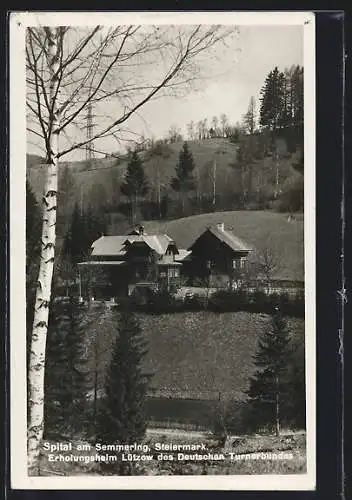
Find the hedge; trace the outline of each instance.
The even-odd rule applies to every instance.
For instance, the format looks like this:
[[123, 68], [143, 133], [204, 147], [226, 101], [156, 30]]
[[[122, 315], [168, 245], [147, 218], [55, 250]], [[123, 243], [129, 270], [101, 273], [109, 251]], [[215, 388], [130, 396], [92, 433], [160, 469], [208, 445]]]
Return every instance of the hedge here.
[[159, 314], [207, 310], [218, 313], [227, 312], [235, 312], [242, 311], [254, 313], [272, 314], [278, 307], [284, 315], [298, 317], [304, 317], [305, 311], [305, 306], [304, 293], [300, 292], [293, 297], [286, 293], [276, 294], [268, 294], [259, 290], [253, 292], [249, 292], [244, 290], [232, 291], [221, 290], [212, 294], [209, 299], [195, 295], [186, 299], [177, 298], [167, 291], [155, 293], [151, 296], [149, 302], [145, 304], [132, 303], [134, 309], [149, 314]]

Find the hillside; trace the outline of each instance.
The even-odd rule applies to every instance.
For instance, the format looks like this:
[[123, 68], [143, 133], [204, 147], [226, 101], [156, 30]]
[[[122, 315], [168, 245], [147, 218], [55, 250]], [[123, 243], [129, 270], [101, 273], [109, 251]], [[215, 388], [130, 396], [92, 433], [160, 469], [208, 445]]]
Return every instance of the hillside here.
[[273, 245], [280, 255], [282, 262], [282, 268], [276, 278], [292, 280], [304, 280], [304, 245], [303, 216], [297, 214], [290, 222], [285, 214], [266, 211], [232, 211], [203, 214], [170, 221], [148, 221], [144, 223], [147, 232], [165, 232], [173, 238], [181, 248], [188, 248], [193, 241], [210, 225], [219, 222], [224, 222], [226, 228], [231, 229], [234, 234], [248, 243], [255, 248], [259, 248], [265, 241], [269, 235]]
[[[145, 372], [153, 374], [151, 387], [163, 394], [176, 396], [180, 393], [185, 396], [198, 394], [202, 398], [210, 398], [220, 391], [225, 395], [238, 400], [244, 399], [244, 391], [248, 388], [249, 378], [253, 373], [254, 366], [252, 357], [256, 349], [258, 338], [271, 320], [267, 315], [242, 312], [218, 314], [202, 310], [202, 312], [153, 315], [139, 314], [142, 330], [148, 345], [148, 352], [144, 365]], [[103, 389], [106, 370], [109, 365], [112, 350], [111, 346], [115, 339], [114, 316], [105, 312], [105, 316], [95, 314], [98, 326], [94, 324], [87, 329], [89, 361], [89, 369], [94, 370], [95, 357], [94, 353], [96, 348], [98, 353], [98, 370], [101, 390]], [[304, 319], [288, 318], [288, 325], [294, 345], [304, 346]], [[99, 330], [98, 345], [95, 345], [95, 336]]]
[[[117, 183], [112, 181], [113, 176], [118, 183], [122, 181], [127, 165], [127, 161], [125, 157], [118, 158], [108, 157], [93, 160], [89, 166], [86, 161], [60, 162], [59, 168], [61, 172], [68, 167], [78, 185], [83, 185], [87, 194], [92, 189], [93, 185], [101, 184], [106, 191], [108, 200], [112, 197], [112, 191]], [[190, 148], [194, 157], [197, 166], [202, 172], [214, 158], [216, 158], [219, 177], [229, 168], [229, 163], [234, 162], [236, 158], [237, 146], [224, 139], [219, 138], [200, 141], [189, 141]], [[140, 153], [144, 163], [145, 171], [152, 187], [154, 183], [156, 174], [155, 169], [158, 168], [160, 184], [169, 186], [171, 179], [174, 175], [179, 152], [182, 147], [183, 142], [178, 142], [171, 144], [163, 145], [163, 158], [156, 168], [155, 158], [148, 150]], [[27, 155], [27, 171], [30, 182], [37, 196], [41, 195], [43, 184], [43, 174], [42, 159], [35, 155]]]
[[[206, 196], [211, 196], [213, 188], [212, 179], [214, 165], [216, 161], [216, 193], [222, 199], [238, 196], [241, 191], [241, 175], [239, 170], [236, 166], [238, 146], [223, 137], [193, 141], [187, 141], [194, 158], [196, 167], [195, 174], [199, 191]], [[79, 201], [83, 192], [86, 202], [90, 202], [93, 196], [106, 206], [115, 207], [125, 198], [120, 195], [120, 188], [127, 166], [127, 159], [123, 156], [119, 158], [111, 157], [96, 159], [88, 165], [86, 161], [60, 162], [59, 167], [59, 181], [66, 167], [71, 173], [77, 188], [75, 194], [75, 201]], [[175, 168], [183, 141], [170, 144], [162, 144], [161, 156], [156, 156], [150, 149], [140, 153], [143, 160], [150, 187], [149, 199], [156, 200], [157, 186], [160, 186], [161, 194], [167, 193], [171, 198], [175, 198], [175, 194], [170, 187], [170, 182], [175, 173]], [[273, 160], [271, 156], [266, 156], [252, 164], [252, 175], [253, 189], [257, 191], [259, 184], [261, 190], [267, 194], [272, 191], [275, 180], [275, 169]], [[41, 158], [34, 155], [27, 155], [27, 173], [29, 181], [37, 197], [41, 197], [44, 179], [44, 171]], [[292, 166], [297, 160], [297, 153], [289, 154], [285, 140], [279, 138], [278, 145], [280, 152], [280, 182], [284, 183], [286, 179], [294, 174]]]

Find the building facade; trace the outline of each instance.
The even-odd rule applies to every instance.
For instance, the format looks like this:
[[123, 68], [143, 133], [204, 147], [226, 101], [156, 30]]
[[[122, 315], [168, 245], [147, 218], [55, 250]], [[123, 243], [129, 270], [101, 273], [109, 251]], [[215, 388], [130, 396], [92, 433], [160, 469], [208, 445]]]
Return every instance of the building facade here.
[[232, 232], [225, 229], [224, 225], [219, 223], [215, 226], [207, 228], [191, 245], [188, 249], [179, 248], [176, 242], [166, 234], [147, 234], [142, 226], [134, 230], [129, 235], [103, 236], [92, 243], [89, 260], [79, 263], [80, 296], [90, 294], [93, 298], [102, 299], [113, 298], [138, 293], [147, 297], [148, 293], [163, 288], [169, 290], [182, 284], [218, 287], [233, 287], [240, 282], [241, 277], [246, 269], [248, 255], [251, 250], [249, 246], [234, 236]]

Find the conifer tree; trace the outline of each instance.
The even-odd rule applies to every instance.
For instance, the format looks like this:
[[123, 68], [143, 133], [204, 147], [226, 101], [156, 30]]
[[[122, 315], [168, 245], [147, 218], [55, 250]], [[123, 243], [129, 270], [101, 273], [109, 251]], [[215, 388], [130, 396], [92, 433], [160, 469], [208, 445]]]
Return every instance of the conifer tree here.
[[288, 396], [288, 385], [287, 376], [289, 363], [291, 358], [290, 339], [290, 335], [287, 328], [287, 322], [277, 307], [271, 319], [270, 326], [259, 339], [258, 350], [254, 357], [254, 363], [257, 369], [250, 381], [250, 387], [248, 391], [250, 409], [255, 427], [269, 425], [275, 428], [276, 435], [280, 434], [281, 419], [285, 416], [284, 411]]
[[85, 259], [89, 251], [92, 242], [97, 239], [106, 232], [106, 226], [104, 217], [104, 213], [98, 212], [94, 213], [90, 206], [82, 216], [78, 204], [76, 204], [72, 214], [70, 226], [64, 241], [63, 252], [64, 257], [75, 267], [77, 263]]
[[76, 203], [72, 214], [70, 227], [64, 241], [63, 252], [64, 256], [71, 262], [74, 267], [80, 261], [87, 250], [86, 246], [87, 242], [86, 231], [84, 219], [80, 214], [80, 210], [77, 203]]
[[270, 130], [273, 134], [273, 141], [276, 137], [275, 134], [277, 130], [282, 124], [284, 109], [284, 89], [285, 77], [283, 73], [279, 71], [275, 66], [274, 70], [270, 71], [261, 90], [261, 95], [260, 102], [261, 100], [260, 113], [260, 124]]
[[193, 189], [195, 184], [193, 172], [195, 167], [195, 163], [187, 142], [185, 142], [179, 154], [179, 160], [175, 168], [176, 176], [172, 179], [171, 184], [173, 190], [180, 193], [181, 197], [182, 207], [182, 214], [184, 214], [184, 202], [187, 192]]
[[286, 116], [285, 103], [285, 77], [284, 73], [279, 71], [276, 66], [274, 70], [269, 73], [261, 90], [260, 124], [268, 129], [271, 135], [271, 147], [274, 159], [275, 159], [275, 185], [274, 198], [276, 198], [280, 192], [280, 176], [279, 154], [277, 144], [277, 140], [278, 130], [285, 125]]
[[85, 328], [83, 328], [83, 310], [74, 298], [57, 301], [53, 306], [50, 319], [47, 352], [47, 369], [45, 373], [45, 411], [46, 429], [49, 434], [55, 432], [59, 433], [80, 431], [84, 430], [85, 419], [87, 382], [87, 375], [85, 367]]
[[121, 186], [121, 192], [130, 199], [131, 207], [131, 221], [134, 226], [136, 223], [139, 199], [147, 194], [149, 190], [147, 179], [144, 172], [142, 160], [136, 151], [132, 151], [130, 155], [124, 182]]
[[[114, 345], [111, 362], [106, 378], [105, 397], [99, 413], [98, 420], [96, 440], [102, 443], [123, 443], [127, 444], [139, 441], [145, 436], [146, 424], [143, 406], [150, 375], [144, 373], [142, 366], [143, 359], [147, 352], [147, 344], [143, 337], [138, 319], [128, 308], [124, 308], [119, 315], [117, 328], [118, 334]], [[125, 470], [122, 466], [119, 473], [124, 474]]]
[[85, 248], [84, 253], [87, 254], [91, 245], [95, 240], [99, 238], [107, 232], [107, 226], [103, 210], [94, 210], [90, 205], [83, 216], [85, 230]]

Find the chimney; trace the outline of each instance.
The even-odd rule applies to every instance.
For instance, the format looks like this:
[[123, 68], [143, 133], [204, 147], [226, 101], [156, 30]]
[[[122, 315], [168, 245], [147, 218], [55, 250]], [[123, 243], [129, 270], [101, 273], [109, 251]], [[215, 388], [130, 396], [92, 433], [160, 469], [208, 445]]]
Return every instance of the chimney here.
[[217, 229], [220, 231], [224, 231], [224, 223], [222, 222], [218, 222], [217, 225]]

